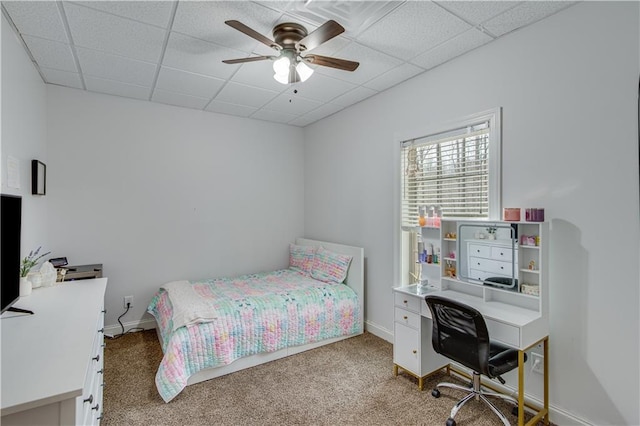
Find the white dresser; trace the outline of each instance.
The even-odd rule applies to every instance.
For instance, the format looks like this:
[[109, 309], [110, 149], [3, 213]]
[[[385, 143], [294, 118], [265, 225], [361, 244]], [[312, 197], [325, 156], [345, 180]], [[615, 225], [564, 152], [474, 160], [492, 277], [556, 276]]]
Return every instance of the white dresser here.
[[52, 287], [35, 289], [30, 296], [23, 297], [16, 303], [16, 307], [33, 311], [33, 315], [5, 312], [0, 320], [1, 330], [1, 422], [3, 426], [14, 425], [99, 425], [102, 414], [104, 297], [107, 283], [107, 278], [101, 278], [58, 284]]
[[518, 260], [518, 251], [517, 244], [514, 251], [510, 240], [472, 240], [467, 242], [468, 247], [467, 252], [469, 256], [468, 265], [468, 278], [481, 281], [494, 276], [511, 278], [512, 277], [517, 278], [519, 273]]

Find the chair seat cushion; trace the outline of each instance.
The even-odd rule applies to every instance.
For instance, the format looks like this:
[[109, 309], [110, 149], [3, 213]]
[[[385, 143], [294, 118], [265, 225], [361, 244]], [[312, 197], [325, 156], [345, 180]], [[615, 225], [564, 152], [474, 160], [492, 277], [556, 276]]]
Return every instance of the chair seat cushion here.
[[[490, 344], [490, 355], [488, 364], [489, 376], [493, 378], [501, 375], [518, 367], [518, 350], [493, 341]], [[525, 353], [525, 362], [527, 357]]]

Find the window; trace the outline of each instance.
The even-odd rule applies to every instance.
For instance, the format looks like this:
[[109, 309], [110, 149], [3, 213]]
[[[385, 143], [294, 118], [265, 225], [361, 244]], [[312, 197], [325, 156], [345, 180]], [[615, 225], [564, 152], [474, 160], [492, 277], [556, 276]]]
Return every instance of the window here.
[[415, 280], [417, 275], [415, 254], [417, 250], [417, 230], [420, 205], [440, 205], [443, 217], [468, 218], [487, 218], [498, 219], [500, 215], [500, 155], [501, 151], [500, 120], [500, 108], [491, 111], [479, 114], [413, 138], [402, 140], [400, 146], [400, 217], [403, 232], [401, 239], [402, 255], [403, 283], [407, 284]]

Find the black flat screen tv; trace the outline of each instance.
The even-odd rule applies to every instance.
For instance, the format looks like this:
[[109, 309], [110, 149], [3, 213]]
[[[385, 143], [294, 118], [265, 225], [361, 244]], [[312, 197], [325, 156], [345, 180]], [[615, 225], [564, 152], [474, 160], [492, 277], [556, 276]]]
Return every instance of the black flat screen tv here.
[[0, 297], [1, 313], [8, 309], [19, 299], [20, 293], [20, 254], [21, 232], [21, 220], [22, 200], [20, 196], [8, 195], [2, 194], [0, 205], [0, 237], [1, 241], [0, 252]]

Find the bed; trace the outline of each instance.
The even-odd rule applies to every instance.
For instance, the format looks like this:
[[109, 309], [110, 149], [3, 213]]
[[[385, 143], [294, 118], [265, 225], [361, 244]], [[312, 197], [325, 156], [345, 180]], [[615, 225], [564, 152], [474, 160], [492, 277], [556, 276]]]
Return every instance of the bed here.
[[148, 309], [156, 321], [156, 329], [164, 353], [155, 379], [158, 392], [165, 402], [171, 401], [187, 386], [257, 365], [362, 334], [364, 309], [364, 254], [361, 248], [327, 242], [298, 238], [290, 247], [290, 268], [235, 277], [193, 281], [177, 281], [164, 284], [154, 295]]

